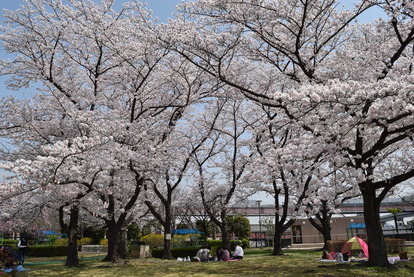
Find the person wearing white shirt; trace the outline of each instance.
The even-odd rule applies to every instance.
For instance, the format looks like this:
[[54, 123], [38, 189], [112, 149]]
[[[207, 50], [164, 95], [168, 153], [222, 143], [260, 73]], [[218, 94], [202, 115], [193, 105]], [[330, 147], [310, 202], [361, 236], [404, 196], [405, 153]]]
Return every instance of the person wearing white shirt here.
[[235, 244], [235, 250], [232, 257], [234, 259], [243, 259], [244, 252], [242, 248], [242, 247], [237, 244]]

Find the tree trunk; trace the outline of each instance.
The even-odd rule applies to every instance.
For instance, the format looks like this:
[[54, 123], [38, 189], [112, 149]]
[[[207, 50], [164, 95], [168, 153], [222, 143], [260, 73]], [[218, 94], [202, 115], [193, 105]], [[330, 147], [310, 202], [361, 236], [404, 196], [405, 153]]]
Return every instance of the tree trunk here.
[[375, 189], [373, 189], [368, 185], [361, 185], [361, 191], [363, 196], [364, 204], [364, 218], [366, 226], [368, 241], [369, 256], [368, 265], [373, 266], [378, 266], [385, 267], [389, 266], [384, 238], [380, 221], [380, 214], [379, 210], [380, 206], [380, 202], [376, 198]]
[[68, 227], [68, 252], [65, 265], [69, 267], [75, 267], [79, 266], [79, 262], [77, 244], [77, 231], [79, 216], [79, 212], [78, 207], [76, 204], [71, 208], [70, 215], [70, 221]]
[[283, 232], [280, 232], [279, 229], [276, 229], [274, 235], [274, 243], [272, 255], [283, 255], [282, 246], [282, 238]]
[[163, 259], [171, 259], [171, 217], [172, 216], [168, 215], [166, 217], [164, 229], [164, 244]]
[[331, 232], [330, 222], [328, 221], [327, 223], [323, 224], [322, 229], [323, 231], [321, 232], [323, 236], [324, 243], [323, 250], [324, 250], [322, 254], [322, 259], [326, 259], [327, 257], [327, 253], [325, 253], [330, 251], [330, 249], [328, 249], [328, 240], [329, 242], [332, 238], [331, 237]]
[[220, 226], [220, 229], [222, 233], [222, 247], [224, 247], [228, 249], [230, 251], [231, 248], [230, 243], [230, 239], [228, 230], [227, 225], [227, 224], [224, 220]]
[[399, 230], [397, 216], [396, 214], [393, 214], [395, 226], [396, 230], [397, 238], [399, 238]]
[[119, 229], [116, 223], [114, 222], [107, 222], [108, 232], [107, 236], [108, 240], [108, 251], [107, 256], [101, 261], [105, 261], [116, 262], [118, 259], [118, 250], [117, 252], [118, 241]]
[[331, 252], [331, 249], [328, 249], [328, 241], [331, 240], [331, 219], [332, 215], [329, 211], [328, 206], [328, 201], [322, 201], [322, 208], [319, 213], [315, 214], [315, 218], [308, 214], [308, 217], [309, 221], [313, 226], [316, 229], [322, 234], [324, 242], [322, 257], [322, 259], [327, 259], [327, 252]]
[[128, 257], [128, 242], [127, 231], [128, 231], [127, 227], [120, 228], [118, 245], [117, 249], [118, 251], [118, 256], [123, 259], [129, 258]]

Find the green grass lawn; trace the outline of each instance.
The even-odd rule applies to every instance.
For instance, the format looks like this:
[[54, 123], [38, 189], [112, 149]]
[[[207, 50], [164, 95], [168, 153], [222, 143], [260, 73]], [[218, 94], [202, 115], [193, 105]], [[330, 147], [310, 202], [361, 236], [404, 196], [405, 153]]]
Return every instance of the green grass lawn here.
[[[192, 276], [250, 276], [254, 277], [271, 276], [294, 276], [298, 277], [313, 276], [323, 276], [327, 277], [340, 276], [395, 276], [402, 277], [414, 276], [414, 261], [401, 262], [388, 269], [368, 267], [360, 263], [346, 263], [320, 262], [321, 251], [285, 251], [285, 256], [270, 256], [270, 250], [246, 250], [245, 258], [241, 261], [227, 262], [210, 262], [206, 263], [186, 262], [178, 262], [173, 260], [147, 259], [133, 259], [118, 263], [104, 263], [99, 261], [103, 257], [83, 257], [80, 268], [65, 268], [64, 263], [64, 257], [52, 259], [28, 257], [25, 268], [32, 270], [26, 275], [31, 277], [37, 276], [46, 277], [51, 276], [68, 277], [78, 276], [91, 277], [120, 276], [124, 277], [135, 276], [152, 277], [150, 276], [165, 277]], [[414, 246], [408, 249], [409, 258], [414, 258]]]

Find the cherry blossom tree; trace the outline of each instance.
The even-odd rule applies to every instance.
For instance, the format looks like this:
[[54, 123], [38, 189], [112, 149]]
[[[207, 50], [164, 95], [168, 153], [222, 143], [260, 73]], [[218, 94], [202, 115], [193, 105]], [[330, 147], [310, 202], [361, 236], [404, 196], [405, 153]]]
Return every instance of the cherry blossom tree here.
[[216, 122], [223, 107], [219, 105], [210, 121], [200, 122], [197, 117], [191, 121], [189, 115], [185, 116], [186, 120], [183, 119], [176, 128], [176, 130], [170, 134], [170, 139], [168, 144], [164, 142], [162, 145], [163, 151], [157, 152], [161, 155], [173, 158], [165, 161], [167, 163], [158, 165], [153, 170], [153, 174], [147, 178], [146, 189], [153, 193], [160, 203], [160, 208], [154, 204], [153, 197], [145, 201], [145, 203], [151, 212], [158, 220], [164, 228], [164, 248], [163, 259], [171, 259], [171, 237], [174, 217], [173, 212], [173, 204], [177, 202], [177, 192], [181, 184], [188, 182], [188, 178], [185, 178], [191, 164], [191, 159], [195, 152], [198, 151], [209, 138], [215, 127]]
[[241, 192], [243, 187], [241, 182], [247, 163], [252, 159], [248, 147], [251, 136], [247, 130], [257, 121], [250, 116], [255, 105], [251, 106], [248, 105], [249, 101], [245, 101], [229, 97], [223, 99], [219, 98], [218, 101], [224, 101], [224, 108], [214, 130], [211, 134], [207, 144], [203, 147], [194, 152], [193, 156], [198, 173], [198, 178], [197, 182], [199, 191], [204, 209], [213, 223], [219, 227], [221, 232], [223, 247], [230, 247], [230, 226], [228, 220], [228, 209], [243, 197]]
[[[20, 156], [4, 166], [22, 180], [25, 187], [32, 179], [37, 191], [42, 189], [60, 196], [60, 203], [70, 203], [74, 223], [82, 204], [93, 214], [105, 219], [108, 230], [108, 254], [103, 260], [115, 261], [117, 257], [117, 247], [118, 235], [134, 208], [143, 187], [145, 174], [161, 162], [162, 155], [157, 155], [162, 141], [166, 141], [187, 105], [193, 101], [191, 79], [197, 79], [194, 73], [190, 79], [173, 79], [187, 69], [184, 62], [157, 41], [158, 30], [152, 21], [149, 11], [139, 2], [125, 4], [121, 11], [115, 12], [112, 8], [112, 0], [97, 4], [92, 1], [69, 1], [65, 4], [59, 1], [33, 0], [18, 10], [6, 13], [7, 25], [2, 28], [2, 40], [7, 51], [16, 54], [15, 59], [1, 61], [1, 73], [10, 76], [9, 87], [17, 89], [32, 84], [36, 84], [38, 93], [31, 101], [20, 101], [6, 98], [3, 102], [6, 117], [2, 118], [3, 137], [10, 139], [14, 147], [14, 152]], [[13, 106], [21, 106], [21, 114], [13, 114]]]
[[[343, 158], [342, 166], [346, 166], [351, 182], [359, 187], [364, 199], [364, 210], [370, 254], [369, 264], [387, 266], [388, 262], [379, 217], [379, 204], [393, 187], [414, 176], [413, 168], [392, 154], [386, 158], [397, 163], [400, 171], [387, 178], [381, 178], [379, 172], [380, 164], [384, 164], [385, 153], [403, 152], [411, 156], [413, 124], [411, 82], [412, 54], [409, 50], [412, 45], [414, 32], [412, 15], [413, 5], [404, 1], [359, 1], [352, 10], [337, 11], [337, 1], [230, 1], [201, 1], [184, 3], [181, 7], [182, 15], [175, 23], [174, 28], [186, 35], [176, 37], [179, 42], [176, 51], [222, 83], [237, 90], [249, 98], [283, 113], [309, 136], [320, 142], [320, 147], [328, 156]], [[374, 6], [382, 8], [389, 18], [366, 24], [353, 24], [359, 15]]]

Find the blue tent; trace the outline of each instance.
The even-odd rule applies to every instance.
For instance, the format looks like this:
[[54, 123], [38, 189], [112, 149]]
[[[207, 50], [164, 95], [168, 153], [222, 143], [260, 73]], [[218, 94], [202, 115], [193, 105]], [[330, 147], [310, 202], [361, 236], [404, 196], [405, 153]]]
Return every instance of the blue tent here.
[[365, 223], [350, 223], [350, 225], [346, 228], [349, 229], [365, 229], [366, 227]]
[[196, 234], [201, 234], [204, 232], [201, 232], [196, 229], [174, 229], [172, 232], [173, 235], [179, 235]]

